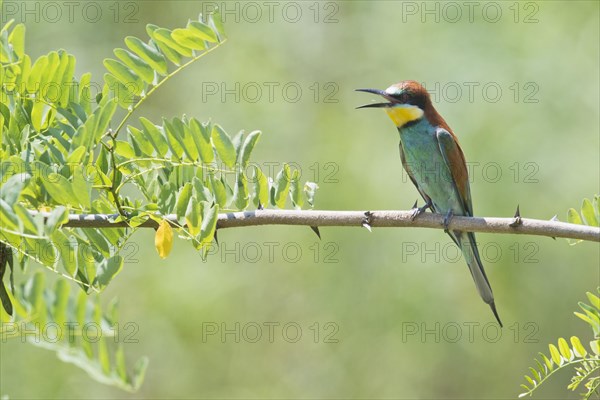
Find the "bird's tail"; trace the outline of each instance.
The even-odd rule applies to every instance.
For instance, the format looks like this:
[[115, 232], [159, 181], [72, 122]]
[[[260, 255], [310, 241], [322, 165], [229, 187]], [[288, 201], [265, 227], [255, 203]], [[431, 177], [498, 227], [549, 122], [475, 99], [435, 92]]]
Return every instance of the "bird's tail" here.
[[490, 307], [494, 315], [501, 327], [502, 327], [502, 323], [498, 314], [495, 306], [493, 293], [489, 282], [484, 270], [476, 244], [474, 234], [471, 232], [455, 232], [457, 241], [470, 270], [472, 276], [478, 291], [481, 297]]

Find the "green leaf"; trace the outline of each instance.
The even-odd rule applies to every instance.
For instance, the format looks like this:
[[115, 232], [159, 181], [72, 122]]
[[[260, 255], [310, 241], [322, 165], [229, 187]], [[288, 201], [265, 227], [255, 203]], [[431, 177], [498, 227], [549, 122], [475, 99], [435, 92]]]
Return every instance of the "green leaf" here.
[[587, 225], [592, 226], [599, 226], [599, 224], [595, 214], [594, 206], [590, 200], [586, 198], [583, 202], [581, 210], [581, 214], [583, 217], [583, 219]]
[[217, 36], [211, 27], [201, 22], [197, 21], [190, 21], [188, 24], [188, 30], [192, 32], [193, 35], [201, 40], [205, 40], [213, 43], [218, 41]]
[[171, 32], [171, 36], [177, 43], [186, 48], [194, 50], [202, 50], [206, 48], [206, 47], [201, 36], [191, 29], [178, 28]]
[[202, 220], [200, 236], [198, 240], [199, 244], [198, 248], [210, 243], [214, 236], [218, 219], [219, 206], [216, 204], [212, 207], [205, 203], [203, 210], [203, 216]]
[[574, 312], [575, 315], [587, 323], [592, 326], [594, 326], [594, 322], [588, 315], [577, 312]]
[[253, 183], [254, 191], [253, 198], [253, 202], [256, 207], [263, 207], [268, 205], [269, 201], [269, 190], [267, 178], [262, 171], [257, 165], [255, 168], [255, 173]]
[[537, 354], [539, 354], [548, 370], [551, 371], [554, 369], [554, 365], [552, 360], [550, 360], [547, 356], [540, 352]]
[[15, 214], [12, 207], [7, 204], [4, 200], [0, 199], [0, 229], [6, 229], [16, 231], [21, 231], [20, 226], [20, 220]]
[[590, 292], [586, 292], [586, 296], [587, 296], [592, 306], [600, 310], [600, 298], [592, 293]]
[[76, 164], [80, 164], [82, 161], [87, 152], [87, 150], [85, 146], [82, 145], [77, 147], [68, 155], [67, 160], [66, 159], [68, 165]]
[[185, 216], [192, 192], [193, 187], [191, 182], [187, 182], [182, 188], [177, 199], [176, 208], [176, 213], [178, 218], [186, 217]]
[[275, 205], [280, 208], [285, 208], [285, 204], [286, 200], [289, 190], [291, 177], [291, 173], [290, 168], [288, 164], [284, 164], [283, 168], [276, 177], [274, 185], [275, 189], [274, 198]]
[[[159, 37], [155, 34], [155, 30], [162, 29], [155, 25], [149, 24], [146, 26], [146, 30], [149, 36], [153, 39], [154, 43], [165, 56], [169, 60], [176, 65], [179, 66], [181, 65], [183, 59], [182, 55], [167, 44], [161, 41]], [[185, 49], [186, 52], [190, 50]], [[175, 44], [177, 43], [173, 41]]]
[[577, 356], [581, 358], [586, 356], [587, 352], [586, 350], [581, 343], [578, 337], [574, 336], [573, 335], [570, 339], [572, 345], [574, 350], [577, 354]]
[[56, 206], [50, 213], [46, 221], [45, 226], [45, 233], [49, 236], [59, 227], [64, 223], [68, 222], [68, 216], [69, 214], [67, 208], [63, 206]]
[[214, 123], [211, 136], [213, 144], [220, 158], [228, 167], [233, 168], [235, 164], [236, 160], [236, 154], [235, 149], [230, 137], [223, 129], [220, 125]]
[[31, 113], [31, 119], [33, 127], [37, 132], [43, 132], [48, 126], [53, 117], [52, 109], [44, 103], [40, 101], [36, 101], [33, 106]]
[[238, 210], [243, 210], [247, 207], [249, 202], [249, 198], [247, 184], [247, 180], [242, 170], [239, 168], [236, 174], [236, 178], [233, 195], [233, 203]]
[[553, 344], [549, 344], [549, 348], [552, 360], [556, 365], [561, 366], [563, 362], [563, 359], [562, 359], [558, 350]]
[[86, 114], [91, 114], [91, 108], [93, 97], [90, 91], [91, 83], [91, 73], [84, 73], [81, 77], [79, 83], [79, 91], [78, 95], [79, 99], [79, 105], [82, 107]]
[[49, 60], [48, 56], [44, 55], [39, 57], [34, 63], [31, 68], [26, 87], [28, 92], [32, 93], [36, 93], [40, 90], [41, 84], [42, 76], [46, 70]]
[[563, 357], [565, 360], [570, 361], [573, 355], [568, 345], [568, 344], [564, 338], [559, 338], [558, 343], [558, 348], [560, 352], [560, 353]]
[[97, 275], [94, 284], [96, 286], [101, 290], [105, 288], [110, 282], [121, 270], [123, 266], [124, 260], [120, 255], [116, 255], [108, 259], [104, 259], [98, 264], [97, 271]]
[[185, 57], [190, 57], [194, 54], [191, 49], [179, 43], [173, 36], [171, 31], [165, 28], [156, 28], [150, 35], [154, 40], [165, 45], [172, 50], [177, 52]]
[[71, 184], [65, 177], [53, 172], [47, 175], [47, 178], [41, 179], [42, 185], [57, 205], [67, 205], [78, 206], [79, 202], [72, 189]]
[[21, 203], [16, 203], [13, 205], [13, 209], [17, 217], [18, 217], [24, 228], [24, 233], [36, 235], [38, 234], [38, 228], [33, 218], [29, 212], [29, 210], [24, 207]]
[[160, 195], [158, 201], [159, 210], [164, 214], [169, 214], [175, 205], [176, 203], [176, 194], [177, 190], [175, 184], [171, 182], [168, 182], [160, 188]]
[[137, 157], [136, 156], [135, 152], [131, 144], [125, 141], [119, 141], [117, 140], [115, 144], [115, 153], [118, 155], [123, 157], [128, 160], [133, 160]]
[[577, 212], [574, 208], [570, 208], [567, 213], [567, 220], [569, 223], [578, 224], [583, 224], [583, 223], [578, 213]]
[[307, 199], [307, 201], [312, 208], [314, 205], [314, 199], [318, 186], [316, 183], [312, 182], [306, 182], [304, 186], [304, 191], [306, 195]]
[[251, 154], [257, 142], [260, 137], [261, 133], [260, 131], [253, 131], [246, 137], [242, 146], [238, 157], [238, 161], [243, 169], [247, 167]]
[[124, 64], [116, 60], [107, 58], [108, 59], [104, 59], [104, 65], [108, 71], [130, 91], [136, 95], [140, 95], [144, 89], [144, 84], [142, 78], [132, 70]]
[[211, 191], [202, 183], [201, 179], [196, 176], [192, 178], [192, 182], [194, 189], [194, 193], [199, 201], [209, 201], [211, 202], [215, 200], [215, 197]]
[[74, 168], [73, 177], [72, 188], [75, 196], [78, 200], [79, 205], [84, 209], [91, 209], [91, 195], [92, 183], [89, 179], [83, 176], [83, 170], [84, 166], [81, 164]]
[[87, 120], [84, 124], [79, 126], [71, 141], [71, 148], [74, 149], [78, 147], [83, 146], [86, 150], [91, 149], [94, 141], [94, 127], [96, 124], [97, 115], [93, 114]]
[[[71, 87], [73, 83], [75, 68], [76, 61], [74, 56], [65, 53], [64, 56], [65, 60], [64, 63], [65, 65], [63, 71], [62, 69], [61, 95], [59, 103], [62, 107], [67, 107], [69, 104], [70, 97], [72, 93]], [[61, 58], [61, 64], [63, 62]]]
[[131, 50], [143, 60], [149, 64], [153, 69], [161, 75], [167, 75], [168, 70], [166, 61], [163, 55], [153, 47], [143, 42], [139, 39], [135, 37], [129, 36], [125, 38], [125, 43], [130, 50]]
[[54, 320], [58, 326], [64, 326], [67, 321], [67, 310], [70, 291], [70, 287], [68, 282], [64, 279], [56, 280], [54, 293], [55, 299], [52, 312]]
[[197, 119], [191, 119], [190, 124], [191, 134], [201, 159], [203, 163], [207, 164], [212, 162], [214, 159], [214, 151], [211, 145], [210, 138], [211, 140], [211, 135], [209, 131], [208, 125], [202, 125]]
[[211, 27], [218, 36], [219, 37], [219, 41], [221, 41], [225, 39], [225, 33], [221, 15], [218, 9], [217, 8], [214, 12], [208, 15], [208, 22]]
[[31, 307], [32, 322], [39, 322], [41, 327], [47, 319], [47, 314], [44, 309], [45, 308], [44, 299], [45, 276], [40, 270], [34, 274], [33, 278], [28, 281], [27, 282], [24, 289], [24, 294]]
[[303, 191], [300, 188], [300, 179], [299, 170], [294, 170], [292, 177], [290, 189], [290, 195], [293, 205], [295, 209], [301, 209], [303, 205], [304, 201]]
[[167, 141], [172, 154], [176, 156], [178, 160], [181, 160], [183, 155], [183, 147], [180, 139], [183, 135], [183, 132], [179, 132], [167, 119], [163, 119], [163, 128], [166, 134]]
[[531, 371], [533, 378], [535, 378], [536, 381], [538, 381], [540, 380], [540, 376], [537, 370], [531, 367], [529, 367], [530, 372]]
[[182, 133], [182, 137], [178, 138], [181, 145], [182, 146], [187, 157], [191, 161], [197, 161], [199, 157], [199, 153], [194, 140], [193, 135], [189, 126], [183, 123], [180, 119], [175, 118], [172, 120], [172, 124], [177, 131]]
[[101, 138], [108, 130], [109, 125], [116, 111], [117, 103], [112, 101], [108, 101], [105, 105], [101, 106], [99, 109], [94, 112], [97, 114], [97, 118], [96, 123], [94, 127], [94, 135], [95, 143], [97, 143]]
[[185, 215], [186, 222], [188, 230], [192, 236], [196, 236], [200, 233], [201, 229], [202, 218], [201, 211], [201, 206], [195, 197], [191, 197], [191, 199], [188, 205]]
[[211, 191], [214, 193], [217, 204], [222, 208], [227, 204], [227, 192], [225, 191], [225, 187], [221, 181], [215, 178], [214, 174], [210, 171], [208, 174], [208, 180], [213, 190]]
[[145, 156], [153, 156], [155, 149], [151, 141], [146, 137], [142, 131], [132, 126], [127, 126], [127, 132], [129, 133], [130, 141], [133, 145], [133, 142], [141, 151]]
[[131, 70], [135, 72], [145, 82], [151, 85], [154, 81], [155, 74], [153, 69], [146, 62], [136, 55], [124, 49], [118, 48], [113, 51], [117, 58], [127, 66]]
[[150, 141], [156, 150], [159, 157], [166, 157], [169, 150], [169, 148], [165, 138], [158, 128], [150, 121], [145, 118], [141, 117], [139, 120], [142, 125], [145, 138]]
[[8, 41], [12, 46], [13, 50], [19, 59], [23, 58], [25, 54], [24, 52], [25, 44], [25, 25], [20, 23], [15, 26], [12, 31], [8, 37]]
[[23, 189], [27, 186], [31, 179], [31, 175], [27, 173], [20, 173], [10, 177], [0, 188], [0, 198], [4, 200], [8, 205], [12, 206], [18, 199]]
[[101, 234], [99, 230], [95, 229], [82, 229], [82, 231], [85, 236], [89, 241], [88, 247], [91, 247], [95, 252], [99, 252], [103, 257], [108, 258], [111, 256], [111, 252], [110, 245], [107, 241], [105, 237]]
[[531, 387], [536, 387], [536, 384], [529, 376], [525, 375], [525, 379], [533, 386]]
[[73, 237], [68, 237], [60, 230], [55, 230], [50, 237], [53, 244], [58, 250], [63, 267], [69, 276], [74, 277], [77, 271], [77, 261], [76, 257], [77, 253], [77, 244]]
[[114, 98], [108, 103], [115, 103], [125, 109], [129, 109], [135, 102], [135, 93], [122, 83], [113, 75], [109, 73], [104, 73], [104, 79], [106, 83], [105, 88], [114, 94]]

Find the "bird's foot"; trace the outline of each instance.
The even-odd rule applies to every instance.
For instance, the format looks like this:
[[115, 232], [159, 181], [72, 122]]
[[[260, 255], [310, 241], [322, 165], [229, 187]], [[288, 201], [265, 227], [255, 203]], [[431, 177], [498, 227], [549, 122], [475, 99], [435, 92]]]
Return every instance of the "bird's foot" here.
[[414, 205], [412, 209], [411, 220], [413, 220], [418, 216], [425, 212], [428, 209], [432, 208], [432, 204], [431, 200], [427, 200], [426, 204], [425, 205], [421, 207], [417, 207], [417, 200]]
[[443, 223], [444, 228], [444, 232], [448, 234], [449, 232], [448, 228], [451, 221], [454, 215], [452, 209], [450, 209], [444, 218]]
[[364, 227], [371, 232], [371, 224], [373, 219], [373, 215], [370, 211], [366, 211], [364, 214], [364, 217], [362, 221], [362, 226]]

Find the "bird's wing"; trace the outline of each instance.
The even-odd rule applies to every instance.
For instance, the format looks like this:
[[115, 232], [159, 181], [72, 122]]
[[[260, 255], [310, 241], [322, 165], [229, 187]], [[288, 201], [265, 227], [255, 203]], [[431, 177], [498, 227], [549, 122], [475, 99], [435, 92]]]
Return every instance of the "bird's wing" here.
[[400, 156], [402, 164], [404, 169], [407, 173], [412, 182], [426, 202], [430, 202], [430, 200], [429, 196], [422, 191], [414, 177], [412, 172], [409, 167], [406, 163], [405, 158], [402, 142], [400, 142], [399, 147]]
[[473, 216], [470, 188], [465, 158], [456, 138], [453, 134], [442, 128], [438, 128], [436, 132], [436, 136], [440, 152], [452, 176], [452, 180], [457, 194], [462, 203], [464, 209], [468, 216]]

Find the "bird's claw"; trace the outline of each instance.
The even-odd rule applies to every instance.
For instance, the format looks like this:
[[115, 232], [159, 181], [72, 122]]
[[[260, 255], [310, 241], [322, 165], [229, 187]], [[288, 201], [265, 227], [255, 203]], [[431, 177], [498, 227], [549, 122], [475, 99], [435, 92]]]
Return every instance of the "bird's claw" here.
[[431, 200], [428, 200], [425, 205], [421, 207], [417, 207], [417, 200], [414, 204], [412, 209], [411, 220], [413, 220], [420, 215], [426, 211], [426, 210], [431, 208], [432, 206]]
[[364, 217], [362, 221], [361, 225], [371, 232], [371, 224], [373, 219], [373, 215], [370, 211], [366, 211], [364, 214]]
[[449, 225], [454, 215], [452, 209], [450, 209], [444, 218], [443, 223], [444, 228], [444, 232], [448, 234], [449, 232]]

